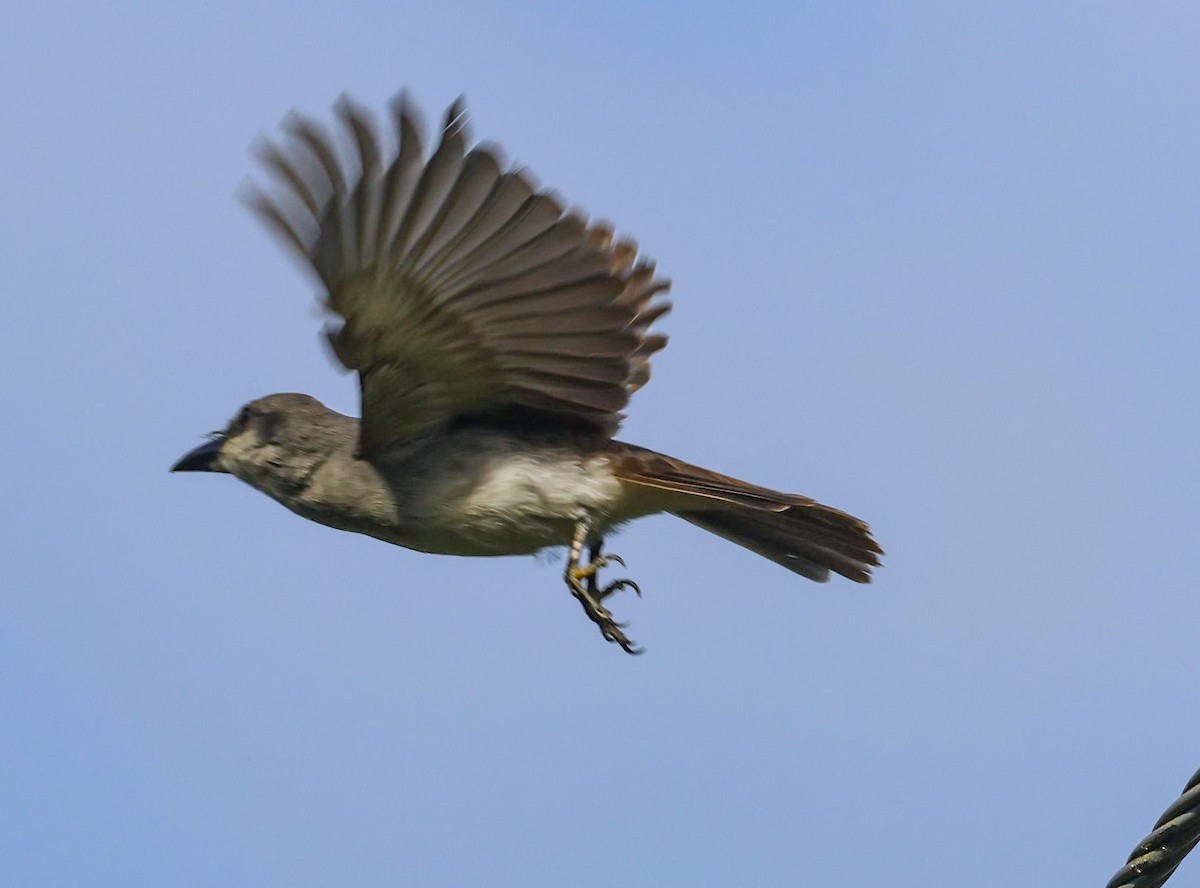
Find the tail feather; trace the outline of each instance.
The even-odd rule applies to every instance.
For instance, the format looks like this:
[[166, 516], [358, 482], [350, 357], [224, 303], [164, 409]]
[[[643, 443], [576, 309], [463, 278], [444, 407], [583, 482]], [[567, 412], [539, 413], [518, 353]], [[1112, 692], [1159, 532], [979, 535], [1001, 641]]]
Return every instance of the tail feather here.
[[634, 445], [614, 441], [611, 445], [614, 471], [623, 481], [666, 492], [673, 495], [665, 509], [691, 523], [724, 538], [812, 580], [825, 582], [832, 571], [856, 582], [870, 582], [872, 568], [879, 565], [882, 550], [871, 536], [869, 526], [857, 518], [798, 494], [788, 494], [740, 481]]
[[844, 513], [818, 504], [810, 506], [792, 506], [781, 512], [754, 510], [735, 505], [722, 509], [674, 511], [683, 519], [771, 560], [796, 573], [818, 582], [827, 582], [832, 571], [859, 583], [871, 582], [871, 568], [879, 564], [880, 548], [871, 537], [865, 524]]

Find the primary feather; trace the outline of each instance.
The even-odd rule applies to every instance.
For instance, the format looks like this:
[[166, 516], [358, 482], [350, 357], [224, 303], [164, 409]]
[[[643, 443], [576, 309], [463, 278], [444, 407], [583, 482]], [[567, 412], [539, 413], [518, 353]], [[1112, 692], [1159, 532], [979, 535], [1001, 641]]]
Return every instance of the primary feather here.
[[438, 147], [425, 158], [420, 124], [406, 100], [392, 103], [397, 149], [389, 154], [368, 114], [344, 98], [337, 107], [342, 137], [296, 116], [286, 126], [290, 139], [283, 147], [268, 145], [261, 154], [280, 186], [270, 194], [258, 192], [252, 203], [325, 284], [327, 307], [343, 321], [327, 333], [338, 361], [360, 374], [363, 415], [359, 452], [375, 456], [466, 417], [482, 418], [534, 413], [611, 437], [631, 394], [649, 380], [651, 355], [665, 345], [666, 337], [648, 332], [670, 305], [654, 299], [670, 285], [654, 275], [654, 263], [638, 259], [635, 241], [613, 239], [612, 227], [567, 212], [549, 192], [537, 192], [521, 170], [506, 170], [493, 148], [468, 149], [464, 110], [457, 102], [447, 112]]

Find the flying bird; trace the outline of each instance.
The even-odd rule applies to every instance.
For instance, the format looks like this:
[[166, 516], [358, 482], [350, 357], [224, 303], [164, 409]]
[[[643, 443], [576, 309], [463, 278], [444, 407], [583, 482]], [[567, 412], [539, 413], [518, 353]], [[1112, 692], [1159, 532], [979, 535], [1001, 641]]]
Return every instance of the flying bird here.
[[324, 332], [337, 362], [359, 375], [362, 419], [339, 414], [306, 394], [274, 394], [249, 402], [223, 430], [178, 460], [171, 470], [230, 473], [307, 519], [423, 552], [470, 556], [520, 555], [567, 545], [566, 585], [605, 638], [630, 653], [641, 653], [606, 606], [614, 592], [641, 589], [629, 578], [600, 583], [600, 571], [621, 558], [603, 550], [606, 535], [631, 519], [666, 511], [817, 582], [834, 573], [864, 584], [882, 553], [863, 521], [814, 500], [750, 484], [614, 438], [631, 395], [649, 381], [652, 358], [668, 341], [655, 325], [671, 306], [661, 297], [669, 285], [631, 239], [617, 237], [608, 223], [590, 220], [535, 184], [523, 169], [507, 168], [494, 146], [470, 146], [462, 100], [448, 109], [436, 148], [428, 152], [418, 114], [402, 93], [388, 108], [395, 139], [384, 140], [373, 115], [344, 97], [336, 104], [333, 129], [294, 114], [285, 123], [283, 144], [263, 143], [259, 153], [273, 184], [252, 191], [247, 200], [324, 288], [323, 304], [334, 317]]

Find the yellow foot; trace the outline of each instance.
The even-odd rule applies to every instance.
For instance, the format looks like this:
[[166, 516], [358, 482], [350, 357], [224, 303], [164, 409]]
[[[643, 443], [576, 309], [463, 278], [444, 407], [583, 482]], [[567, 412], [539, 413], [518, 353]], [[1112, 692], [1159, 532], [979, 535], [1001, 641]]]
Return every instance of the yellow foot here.
[[572, 593], [580, 602], [589, 618], [598, 625], [603, 636], [607, 641], [617, 644], [629, 654], [637, 655], [643, 653], [644, 649], [637, 646], [623, 631], [626, 624], [617, 622], [603, 604], [606, 599], [617, 591], [628, 588], [641, 595], [639, 586], [631, 579], [618, 579], [599, 589], [597, 579], [599, 570], [613, 562], [624, 566], [624, 561], [617, 555], [595, 556], [589, 565], [576, 564], [568, 566], [565, 578]]

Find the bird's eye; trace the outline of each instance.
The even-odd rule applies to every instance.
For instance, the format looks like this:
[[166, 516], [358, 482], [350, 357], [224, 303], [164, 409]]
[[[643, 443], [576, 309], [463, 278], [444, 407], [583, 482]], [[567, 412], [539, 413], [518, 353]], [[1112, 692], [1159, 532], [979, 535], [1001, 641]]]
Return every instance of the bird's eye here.
[[229, 429], [229, 433], [237, 433], [243, 430], [248, 426], [252, 416], [251, 410], [247, 407], [243, 407], [234, 419], [230, 424]]

